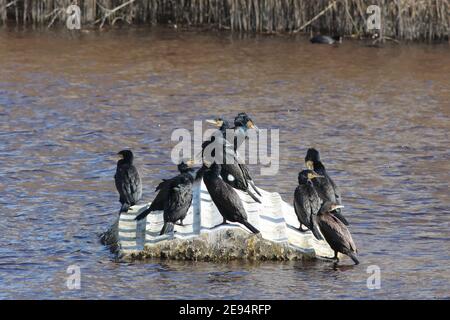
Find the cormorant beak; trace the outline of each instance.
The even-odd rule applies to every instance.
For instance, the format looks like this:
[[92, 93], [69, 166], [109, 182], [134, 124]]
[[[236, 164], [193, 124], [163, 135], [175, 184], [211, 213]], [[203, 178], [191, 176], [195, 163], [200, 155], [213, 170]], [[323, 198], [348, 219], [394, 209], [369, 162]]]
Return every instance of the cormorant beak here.
[[210, 120], [206, 120], [206, 122], [215, 126], [220, 127], [222, 126], [223, 122], [224, 121], [216, 120], [212, 120], [208, 119]]
[[311, 160], [307, 161], [306, 160], [306, 165], [307, 169], [311, 170], [315, 170], [314, 169], [313, 161], [309, 161]]
[[193, 167], [195, 162], [195, 160], [193, 159], [191, 159], [187, 161], [186, 164], [188, 167]]
[[315, 173], [308, 173], [308, 179], [313, 180], [311, 179], [318, 178], [322, 178], [324, 177], [320, 175], [314, 172]]
[[337, 205], [332, 205], [331, 207], [331, 211], [333, 211], [337, 209], [344, 208], [344, 206], [343, 205], [339, 205], [335, 204]]
[[259, 128], [252, 122], [254, 121], [248, 120], [246, 124], [247, 128], [252, 129], [259, 130]]

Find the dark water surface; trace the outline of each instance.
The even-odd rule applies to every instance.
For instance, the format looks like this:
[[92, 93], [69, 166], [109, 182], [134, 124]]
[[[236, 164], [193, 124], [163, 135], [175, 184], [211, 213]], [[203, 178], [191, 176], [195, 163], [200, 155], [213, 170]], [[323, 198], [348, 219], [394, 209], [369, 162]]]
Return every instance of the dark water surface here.
[[[265, 298], [284, 299], [327, 298], [450, 298], [450, 199], [449, 195], [450, 53], [448, 45], [409, 45], [381, 48], [368, 48], [357, 42], [345, 42], [339, 47], [310, 45], [306, 39], [282, 37], [231, 37], [227, 34], [182, 32], [168, 30], [129, 29], [120, 31], [93, 32], [74, 35], [64, 32], [0, 32], [0, 234], [0, 298]], [[174, 128], [193, 129], [193, 121], [223, 115], [230, 118], [243, 109], [250, 113], [260, 128], [280, 128], [280, 173], [273, 177], [260, 176], [256, 166], [251, 167], [258, 185], [267, 190], [279, 192], [290, 203], [306, 149], [313, 145], [321, 151], [324, 162], [343, 191], [346, 215], [351, 222], [351, 231], [360, 250], [362, 265], [334, 268], [331, 263], [320, 261], [277, 263], [271, 262], [218, 264], [199, 262], [153, 261], [129, 264], [115, 262], [113, 255], [99, 243], [98, 235], [111, 224], [120, 206], [114, 186], [115, 153], [125, 147], [134, 149], [144, 185], [144, 200], [151, 201], [154, 187], [160, 179], [174, 173], [174, 166], [170, 163], [171, 133]], [[81, 290], [67, 290], [67, 267], [73, 264], [81, 266]], [[381, 267], [381, 290], [369, 290], [366, 284], [370, 264]]]

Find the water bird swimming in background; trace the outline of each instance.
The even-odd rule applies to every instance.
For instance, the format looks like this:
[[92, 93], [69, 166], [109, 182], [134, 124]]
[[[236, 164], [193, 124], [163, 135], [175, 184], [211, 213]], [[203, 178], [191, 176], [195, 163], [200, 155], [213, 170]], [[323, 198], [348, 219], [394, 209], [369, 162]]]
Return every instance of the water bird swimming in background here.
[[127, 212], [129, 208], [137, 203], [141, 199], [142, 195], [142, 186], [140, 177], [138, 172], [136, 168], [133, 163], [134, 157], [132, 151], [128, 150], [123, 150], [117, 153], [121, 158], [117, 163], [116, 173], [114, 177], [117, 190], [119, 192], [120, 198], [121, 208], [119, 214], [123, 212]]
[[223, 218], [223, 224], [227, 224], [227, 221], [236, 222], [240, 223], [247, 227], [249, 230], [255, 234], [260, 234], [259, 230], [249, 223], [247, 219], [247, 215], [241, 200], [239, 196], [232, 186], [226, 183], [219, 177], [221, 168], [218, 164], [214, 163], [210, 164], [205, 160], [204, 165], [206, 168], [203, 176], [203, 180], [210, 195], [212, 200], [216, 206]]
[[356, 256], [357, 250], [351, 235], [347, 227], [337, 218], [333, 212], [338, 208], [343, 206], [327, 201], [322, 206], [317, 216], [317, 224], [322, 234], [326, 241], [335, 252], [333, 259], [339, 260], [338, 253], [342, 253], [348, 256], [353, 260], [355, 264], [360, 264]]
[[298, 175], [298, 182], [299, 184], [296, 189], [294, 195], [294, 209], [300, 223], [299, 231], [304, 232], [302, 225], [305, 225], [313, 234], [318, 240], [322, 240], [323, 238], [318, 230], [318, 227], [313, 217], [317, 215], [321, 207], [322, 202], [318, 194], [313, 185], [312, 180], [320, 177], [317, 173], [311, 170], [303, 170]]
[[316, 44], [331, 44], [342, 43], [342, 36], [332, 36], [322, 35], [318, 34], [318, 35], [313, 36], [310, 40], [311, 43]]
[[[319, 196], [323, 202], [328, 201], [342, 205], [342, 198], [340, 190], [328, 174], [323, 164], [320, 159], [319, 151], [313, 148], [309, 148], [305, 157], [305, 163], [307, 168], [319, 174], [321, 177], [313, 180], [313, 184]], [[336, 216], [346, 225], [349, 224], [345, 217], [342, 215], [340, 207], [334, 211]]]

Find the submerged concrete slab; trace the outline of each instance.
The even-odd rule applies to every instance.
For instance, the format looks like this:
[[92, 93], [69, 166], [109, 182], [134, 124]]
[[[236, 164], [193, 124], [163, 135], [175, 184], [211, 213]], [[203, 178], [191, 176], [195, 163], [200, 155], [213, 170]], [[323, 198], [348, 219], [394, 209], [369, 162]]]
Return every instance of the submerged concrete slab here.
[[283, 201], [278, 193], [270, 193], [258, 188], [262, 195], [260, 204], [255, 202], [245, 192], [237, 191], [242, 200], [247, 213], [249, 222], [262, 232], [259, 236], [252, 234], [243, 226], [237, 223], [214, 227], [222, 222], [222, 217], [211, 199], [203, 182], [199, 182], [194, 185], [193, 203], [184, 222], [184, 226], [176, 225], [173, 233], [160, 236], [160, 231], [163, 225], [163, 211], [150, 213], [142, 222], [133, 219], [151, 204], [138, 205], [131, 208], [126, 214], [122, 214], [109, 230], [102, 235], [102, 242], [107, 245], [122, 259], [127, 260], [151, 258], [163, 258], [185, 260], [226, 261], [238, 259], [263, 260], [291, 260], [320, 257], [333, 257], [333, 252], [326, 242], [316, 240], [310, 231], [302, 233], [298, 231], [299, 224], [293, 206]]

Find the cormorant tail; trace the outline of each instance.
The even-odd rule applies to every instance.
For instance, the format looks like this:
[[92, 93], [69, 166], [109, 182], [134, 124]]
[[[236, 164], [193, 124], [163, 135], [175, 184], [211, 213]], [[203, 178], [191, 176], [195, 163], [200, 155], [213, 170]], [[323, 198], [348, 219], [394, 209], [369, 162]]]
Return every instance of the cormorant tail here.
[[356, 266], [357, 265], [359, 264], [359, 261], [354, 253], [350, 251], [344, 253], [346, 254], [352, 259]]
[[341, 213], [341, 210], [338, 209], [334, 211], [333, 210], [332, 214], [341, 221], [344, 225], [348, 226], [349, 224], [349, 223], [346, 219]]
[[161, 230], [160, 235], [167, 234], [173, 231], [174, 229], [174, 224], [171, 222], [164, 222], [164, 224]]
[[314, 236], [317, 240], [323, 240], [323, 237], [319, 229], [317, 222], [317, 217], [314, 213], [311, 217], [311, 229], [310, 229]]
[[258, 191], [256, 186], [253, 181], [254, 180], [248, 180], [248, 182], [252, 187], [253, 190], [260, 196], [262, 196], [260, 192]]
[[145, 218], [152, 210], [153, 209], [149, 208], [147, 209], [139, 214], [140, 215], [136, 216], [134, 220], [141, 220]]
[[253, 226], [246, 220], [245, 220], [241, 222], [243, 223], [242, 224], [246, 226], [249, 230], [255, 234], [259, 234], [261, 232]]
[[251, 189], [247, 189], [246, 192], [251, 196], [253, 200], [259, 203], [261, 203], [261, 200], [256, 197], [250, 190]]

